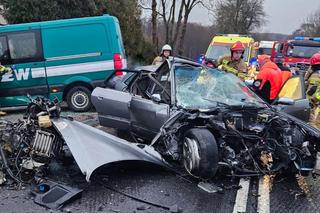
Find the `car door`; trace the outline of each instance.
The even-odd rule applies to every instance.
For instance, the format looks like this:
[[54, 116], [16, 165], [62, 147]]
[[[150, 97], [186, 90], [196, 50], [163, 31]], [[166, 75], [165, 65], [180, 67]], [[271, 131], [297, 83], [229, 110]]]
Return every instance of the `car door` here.
[[283, 111], [300, 119], [304, 121], [308, 121], [310, 116], [310, 108], [309, 101], [306, 97], [304, 85], [304, 80], [302, 76], [294, 76], [289, 79], [286, 82], [283, 86], [278, 95], [278, 98], [288, 98], [294, 100], [294, 104], [292, 105], [280, 105], [282, 111]]
[[169, 105], [164, 103], [157, 103], [151, 100], [145, 99], [141, 97], [137, 96], [133, 96], [129, 108], [130, 112], [131, 130], [135, 133], [139, 135], [144, 138], [151, 139], [159, 132], [160, 128], [165, 122], [169, 117]]
[[165, 122], [169, 117], [169, 113], [171, 101], [171, 88], [170, 67], [167, 63], [162, 66], [155, 72], [150, 72], [148, 75], [149, 82], [147, 87], [145, 91], [145, 95], [149, 98], [144, 98], [140, 96], [133, 96], [129, 107], [130, 109], [130, 118], [132, 131], [138, 134], [142, 137], [152, 139], [160, 129], [160, 128]]
[[130, 93], [115, 90], [106, 88], [97, 87], [93, 91], [91, 95], [91, 101], [95, 108], [98, 113], [99, 122], [103, 126], [111, 127], [116, 128], [122, 130], [128, 130], [130, 127], [130, 115], [128, 106], [129, 106], [132, 96]]

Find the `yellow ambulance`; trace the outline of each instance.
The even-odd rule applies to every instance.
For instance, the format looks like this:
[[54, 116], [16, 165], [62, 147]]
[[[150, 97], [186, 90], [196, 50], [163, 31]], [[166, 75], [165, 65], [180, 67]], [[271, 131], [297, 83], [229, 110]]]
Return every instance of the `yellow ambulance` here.
[[256, 57], [257, 52], [257, 48], [253, 38], [247, 35], [231, 34], [220, 34], [215, 36], [214, 36], [209, 46], [205, 55], [205, 58], [210, 60], [217, 61], [220, 57], [225, 55], [230, 54], [230, 48], [235, 42], [239, 41], [243, 43], [246, 48], [243, 57], [243, 59], [248, 65], [251, 58]]

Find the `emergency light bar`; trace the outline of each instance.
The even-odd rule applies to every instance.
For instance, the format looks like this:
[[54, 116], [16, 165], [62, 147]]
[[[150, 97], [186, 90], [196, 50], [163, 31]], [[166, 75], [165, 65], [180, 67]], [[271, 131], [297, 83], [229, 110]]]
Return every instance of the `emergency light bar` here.
[[301, 37], [295, 37], [294, 40], [310, 40], [320, 42], [320, 37], [305, 37], [299, 36]]

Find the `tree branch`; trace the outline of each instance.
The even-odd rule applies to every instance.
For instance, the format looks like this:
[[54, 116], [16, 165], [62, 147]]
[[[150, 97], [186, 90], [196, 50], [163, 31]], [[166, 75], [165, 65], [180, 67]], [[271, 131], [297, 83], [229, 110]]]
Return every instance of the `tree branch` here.
[[[139, 7], [145, 10], [151, 10], [152, 12], [152, 8], [141, 6], [143, 5], [139, 5]], [[159, 12], [160, 11], [156, 11], [157, 15], [162, 16], [164, 16], [164, 14]]]

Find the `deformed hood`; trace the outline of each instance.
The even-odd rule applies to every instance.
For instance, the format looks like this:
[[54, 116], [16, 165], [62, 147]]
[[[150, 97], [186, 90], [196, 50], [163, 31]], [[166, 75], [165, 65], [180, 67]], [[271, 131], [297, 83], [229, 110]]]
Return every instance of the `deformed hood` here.
[[69, 119], [60, 118], [53, 120], [53, 123], [62, 136], [69, 148], [76, 162], [84, 175], [86, 175], [86, 179], [89, 183], [90, 177], [94, 170], [103, 165], [114, 162], [127, 161], [144, 161], [166, 167], [168, 165], [158, 152], [151, 146], [140, 144], [132, 143], [107, 133], [98, 129], [76, 121], [69, 120]]

